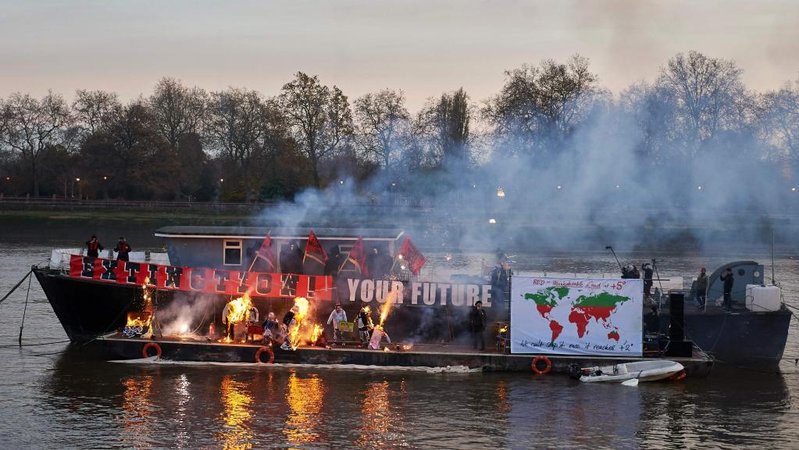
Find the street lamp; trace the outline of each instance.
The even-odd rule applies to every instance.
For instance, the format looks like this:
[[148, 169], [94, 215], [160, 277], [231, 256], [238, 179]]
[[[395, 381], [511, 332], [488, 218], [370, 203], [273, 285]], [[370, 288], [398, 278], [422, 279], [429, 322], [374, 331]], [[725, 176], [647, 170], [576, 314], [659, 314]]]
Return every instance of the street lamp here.
[[504, 198], [505, 196], [505, 192], [503, 188], [502, 187], [498, 187], [497, 189], [496, 196], [499, 198]]

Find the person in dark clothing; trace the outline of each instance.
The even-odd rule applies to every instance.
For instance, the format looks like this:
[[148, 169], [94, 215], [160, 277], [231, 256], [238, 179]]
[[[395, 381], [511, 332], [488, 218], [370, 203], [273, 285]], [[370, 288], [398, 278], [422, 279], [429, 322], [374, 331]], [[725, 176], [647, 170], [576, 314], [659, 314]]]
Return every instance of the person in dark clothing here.
[[357, 325], [359, 333], [359, 338], [363, 346], [368, 345], [371, 334], [371, 332], [374, 327], [373, 322], [371, 316], [370, 308], [367, 306], [363, 306], [360, 310], [357, 316]]
[[86, 242], [87, 248], [87, 256], [92, 257], [99, 257], [99, 252], [103, 250], [104, 248], [100, 243], [96, 236], [97, 235], [92, 235], [89, 241]]
[[324, 275], [337, 276], [340, 268], [343, 262], [343, 256], [338, 245], [333, 245], [328, 251], [328, 258], [325, 264]]
[[381, 253], [378, 247], [373, 247], [372, 252], [367, 255], [366, 262], [370, 277], [374, 279], [383, 279], [390, 272], [393, 261], [389, 255]]
[[129, 254], [131, 250], [132, 250], [125, 237], [120, 237], [118, 242], [113, 251], [118, 252], [117, 259], [123, 261], [129, 261]]
[[708, 285], [708, 277], [706, 273], [706, 268], [702, 267], [696, 281], [695, 290], [696, 288], [696, 298], [699, 304], [699, 307], [704, 308], [706, 300], [707, 291]]
[[469, 316], [469, 330], [471, 334], [472, 342], [472, 346], [474, 349], [478, 349], [482, 351], [485, 350], [484, 330], [486, 329], [487, 319], [485, 310], [482, 309], [482, 301], [477, 301], [471, 309]]
[[499, 301], [509, 301], [510, 297], [510, 286], [512, 275], [512, 271], [510, 268], [509, 261], [504, 258], [500, 260], [500, 264], [492, 270], [490, 282], [492, 287], [491, 295], [492, 299]]
[[300, 274], [303, 272], [302, 267], [302, 255], [299, 248], [295, 242], [291, 242], [288, 247], [282, 247], [280, 254], [280, 267], [282, 273], [287, 273]]
[[651, 289], [653, 285], [653, 273], [654, 271], [652, 265], [648, 263], [644, 263], [642, 266], [644, 283], [643, 285], [644, 289], [644, 293], [646, 297], [651, 297]]
[[720, 278], [723, 282], [723, 307], [728, 310], [732, 309], [732, 303], [731, 294], [734, 282], [734, 277], [731, 269], [727, 268]]
[[295, 304], [284, 316], [281, 326], [281, 334], [286, 337], [281, 347], [284, 350], [290, 350], [292, 343], [288, 341], [292, 331], [299, 327], [299, 324], [297, 320], [296, 316], [299, 310]]

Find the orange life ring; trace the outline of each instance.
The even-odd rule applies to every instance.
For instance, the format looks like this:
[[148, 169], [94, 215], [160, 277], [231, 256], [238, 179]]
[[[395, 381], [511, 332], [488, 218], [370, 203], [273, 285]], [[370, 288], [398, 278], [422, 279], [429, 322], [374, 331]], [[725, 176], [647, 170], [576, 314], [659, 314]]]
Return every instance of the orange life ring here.
[[262, 346], [257, 350], [255, 354], [255, 358], [254, 358], [256, 363], [264, 363], [261, 359], [261, 357], [262, 353], [266, 352], [269, 354], [269, 358], [266, 364], [270, 364], [274, 362], [274, 354], [271, 348], [267, 346]]
[[156, 357], [160, 359], [162, 352], [161, 348], [157, 343], [153, 342], [148, 342], [150, 343], [145, 344], [142, 350], [142, 354], [144, 358], [148, 358], [150, 357], [149, 353], [149, 349], [154, 348], [156, 352]]
[[[535, 374], [540, 375], [546, 374], [550, 372], [552, 368], [552, 363], [548, 357], [539, 355], [540, 356], [535, 356], [532, 360], [531, 366], [532, 370]], [[540, 368], [538, 364], [542, 362], [544, 363], [544, 367]]]

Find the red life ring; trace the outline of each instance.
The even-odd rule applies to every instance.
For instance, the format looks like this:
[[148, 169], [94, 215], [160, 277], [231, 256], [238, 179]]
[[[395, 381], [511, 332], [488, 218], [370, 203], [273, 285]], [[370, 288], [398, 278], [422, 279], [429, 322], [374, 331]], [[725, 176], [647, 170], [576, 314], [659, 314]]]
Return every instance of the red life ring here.
[[157, 343], [153, 342], [148, 342], [150, 343], [145, 344], [142, 350], [142, 354], [144, 358], [148, 358], [150, 357], [149, 353], [149, 349], [154, 348], [156, 352], [156, 357], [160, 359], [162, 352], [161, 348]]
[[267, 346], [262, 346], [257, 350], [255, 354], [255, 358], [254, 358], [256, 363], [264, 363], [262, 362], [261, 357], [262, 353], [266, 352], [269, 354], [269, 358], [267, 362], [267, 364], [269, 364], [273, 363], [274, 359], [274, 354], [271, 348]]
[[[531, 366], [532, 370], [535, 374], [540, 375], [546, 374], [550, 372], [552, 368], [552, 362], [545, 356], [538, 355], [540, 356], [535, 356], [532, 360]], [[544, 367], [540, 368], [538, 364], [542, 362], [544, 363]]]

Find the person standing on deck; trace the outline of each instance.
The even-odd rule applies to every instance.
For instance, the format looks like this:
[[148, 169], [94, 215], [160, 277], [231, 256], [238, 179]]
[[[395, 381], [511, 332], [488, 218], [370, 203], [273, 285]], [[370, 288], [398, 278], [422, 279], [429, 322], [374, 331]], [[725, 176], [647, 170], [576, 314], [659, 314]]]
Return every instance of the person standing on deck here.
[[698, 302], [700, 308], [704, 308], [705, 306], [708, 284], [708, 277], [706, 273], [706, 269], [702, 267], [696, 281], [695, 290], [696, 288], [696, 298]]
[[100, 243], [96, 236], [97, 235], [92, 235], [89, 241], [86, 242], [87, 248], [87, 256], [92, 257], [99, 257], [99, 252], [103, 250], [104, 248]]
[[234, 336], [234, 324], [229, 320], [229, 316], [232, 303], [232, 301], [226, 304], [222, 312], [222, 323], [225, 328], [225, 337], [232, 340]]
[[510, 260], [502, 254], [499, 259], [499, 265], [492, 270], [490, 278], [491, 290], [491, 298], [499, 302], [510, 302], [510, 286], [512, 275], [512, 271], [510, 268]]
[[653, 266], [649, 263], [644, 263], [642, 266], [644, 284], [643, 282], [644, 292], [645, 297], [651, 297], [651, 289], [653, 285]]
[[732, 310], [732, 303], [731, 294], [734, 282], [734, 277], [731, 268], [727, 268], [720, 278], [723, 282], [723, 305], [724, 309], [728, 310]]
[[347, 320], [346, 312], [342, 308], [341, 304], [337, 302], [334, 309], [331, 313], [327, 321], [328, 326], [332, 324], [333, 330], [333, 340], [337, 343], [343, 340], [339, 327], [340, 322], [346, 322]]
[[469, 329], [472, 339], [472, 345], [473, 349], [478, 349], [478, 344], [481, 351], [485, 350], [484, 330], [486, 329], [487, 319], [485, 310], [482, 309], [482, 302], [478, 300], [471, 309], [469, 316]]
[[131, 246], [127, 242], [125, 237], [120, 237], [118, 242], [114, 250], [117, 254], [117, 259], [121, 261], [129, 261], [129, 254], [132, 250]]
[[284, 337], [284, 341], [280, 347], [285, 350], [290, 350], [292, 344], [290, 341], [290, 337], [292, 336], [292, 332], [296, 333], [300, 325], [296, 317], [299, 309], [295, 304], [284, 316], [281, 326], [281, 333]]
[[357, 316], [357, 324], [359, 332], [359, 337], [363, 345], [368, 345], [370, 338], [370, 334], [371, 330], [374, 326], [373, 323], [368, 306], [362, 307]]

